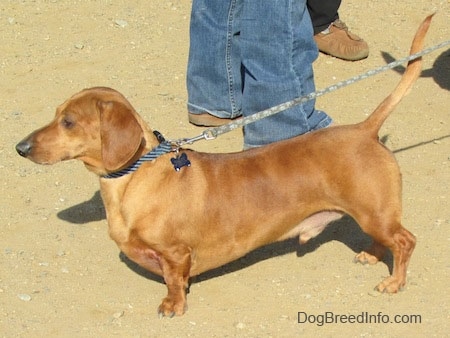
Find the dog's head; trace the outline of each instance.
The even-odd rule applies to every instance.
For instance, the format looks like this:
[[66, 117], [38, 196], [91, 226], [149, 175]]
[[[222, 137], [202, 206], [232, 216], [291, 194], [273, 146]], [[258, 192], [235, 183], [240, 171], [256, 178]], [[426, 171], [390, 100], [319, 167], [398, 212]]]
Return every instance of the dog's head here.
[[16, 145], [16, 149], [19, 154], [39, 164], [51, 164], [70, 159], [78, 159], [84, 162], [89, 169], [99, 174], [117, 170], [125, 166], [139, 156], [139, 151], [146, 147], [151, 147], [158, 142], [124, 96], [111, 88], [96, 87], [81, 91], [70, 98], [56, 109], [55, 119], [41, 129], [36, 130]]

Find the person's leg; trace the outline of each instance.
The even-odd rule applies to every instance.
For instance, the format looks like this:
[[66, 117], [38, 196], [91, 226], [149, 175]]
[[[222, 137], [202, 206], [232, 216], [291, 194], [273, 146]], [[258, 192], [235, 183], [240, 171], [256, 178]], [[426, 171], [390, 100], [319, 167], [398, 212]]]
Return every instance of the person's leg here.
[[[244, 72], [244, 86], [242, 105], [244, 117], [282, 103], [287, 102], [315, 91], [312, 63], [317, 57], [318, 51], [313, 39], [313, 33], [310, 18], [306, 8], [306, 0], [273, 0], [269, 1], [253, 0], [244, 0], [239, 41]], [[245, 126], [244, 133], [244, 144], [246, 148], [254, 147], [289, 138], [317, 129], [328, 126], [331, 122], [331, 118], [324, 113], [314, 109], [315, 99], [270, 117]]]
[[338, 19], [339, 19], [338, 10], [341, 4], [341, 0], [307, 0], [307, 7], [310, 15], [314, 30], [314, 34], [317, 34], [323, 31], [329, 27], [331, 23]]
[[238, 44], [234, 42], [237, 31], [234, 18], [237, 13], [239, 1], [235, 0], [194, 0], [192, 6], [190, 28], [190, 44], [187, 74], [188, 112], [196, 114], [208, 113], [221, 118], [234, 118], [241, 115], [241, 97], [242, 93], [239, 48]]

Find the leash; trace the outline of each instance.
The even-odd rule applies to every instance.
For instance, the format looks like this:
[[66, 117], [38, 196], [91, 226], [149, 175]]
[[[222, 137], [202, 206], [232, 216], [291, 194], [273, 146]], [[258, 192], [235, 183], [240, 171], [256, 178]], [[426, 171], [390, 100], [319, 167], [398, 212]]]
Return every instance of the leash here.
[[184, 138], [168, 142], [172, 143], [175, 147], [179, 148], [187, 144], [192, 144], [200, 140], [212, 140], [223, 134], [231, 131], [235, 129], [276, 114], [280, 112], [306, 102], [357, 82], [398, 66], [402, 64], [416, 59], [448, 45], [450, 45], [450, 39], [441, 43], [416, 53], [395, 61], [383, 66], [370, 70], [365, 73], [358, 75], [325, 88], [300, 97], [254, 114], [231, 122], [218, 127], [210, 128], [203, 131], [200, 135], [190, 138]]
[[185, 138], [166, 141], [160, 132], [153, 131], [160, 144], [128, 167], [121, 170], [104, 175], [103, 178], [110, 179], [118, 178], [132, 173], [138, 170], [141, 165], [146, 162], [152, 161], [163, 155], [171, 152], [175, 152], [175, 157], [170, 160], [176, 172], [185, 166], [189, 167], [191, 164], [185, 153], [179, 153], [179, 149], [184, 145], [193, 143], [200, 140], [212, 140], [223, 134], [231, 131], [237, 128], [276, 114], [287, 109], [334, 91], [387, 70], [397, 67], [403, 63], [411, 61], [450, 44], [450, 40], [446, 41], [404, 58], [398, 60], [343, 81], [341, 81], [324, 89], [316, 91], [290, 101], [256, 113], [254, 114], [218, 127], [206, 129], [200, 135], [190, 138]]

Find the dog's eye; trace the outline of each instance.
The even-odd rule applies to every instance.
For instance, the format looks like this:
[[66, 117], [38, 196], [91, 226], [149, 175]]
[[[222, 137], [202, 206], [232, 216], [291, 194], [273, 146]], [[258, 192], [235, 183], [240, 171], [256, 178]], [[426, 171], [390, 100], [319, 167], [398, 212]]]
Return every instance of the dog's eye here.
[[62, 119], [61, 123], [64, 128], [69, 129], [73, 128], [75, 124], [72, 120], [66, 117]]

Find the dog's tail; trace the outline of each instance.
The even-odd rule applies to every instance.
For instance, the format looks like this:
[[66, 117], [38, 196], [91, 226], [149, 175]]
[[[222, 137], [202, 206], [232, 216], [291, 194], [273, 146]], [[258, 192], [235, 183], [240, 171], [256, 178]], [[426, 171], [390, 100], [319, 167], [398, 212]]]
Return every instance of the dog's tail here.
[[[378, 132], [385, 120], [401, 100], [409, 91], [414, 83], [420, 75], [422, 67], [422, 58], [418, 58], [409, 62], [405, 71], [399, 83], [392, 93], [387, 97], [381, 103], [367, 119], [363, 122], [365, 129], [373, 132], [375, 137], [378, 135]], [[423, 49], [424, 39], [430, 25], [433, 14], [427, 16], [418, 29], [412, 43], [410, 54], [415, 54]]]

